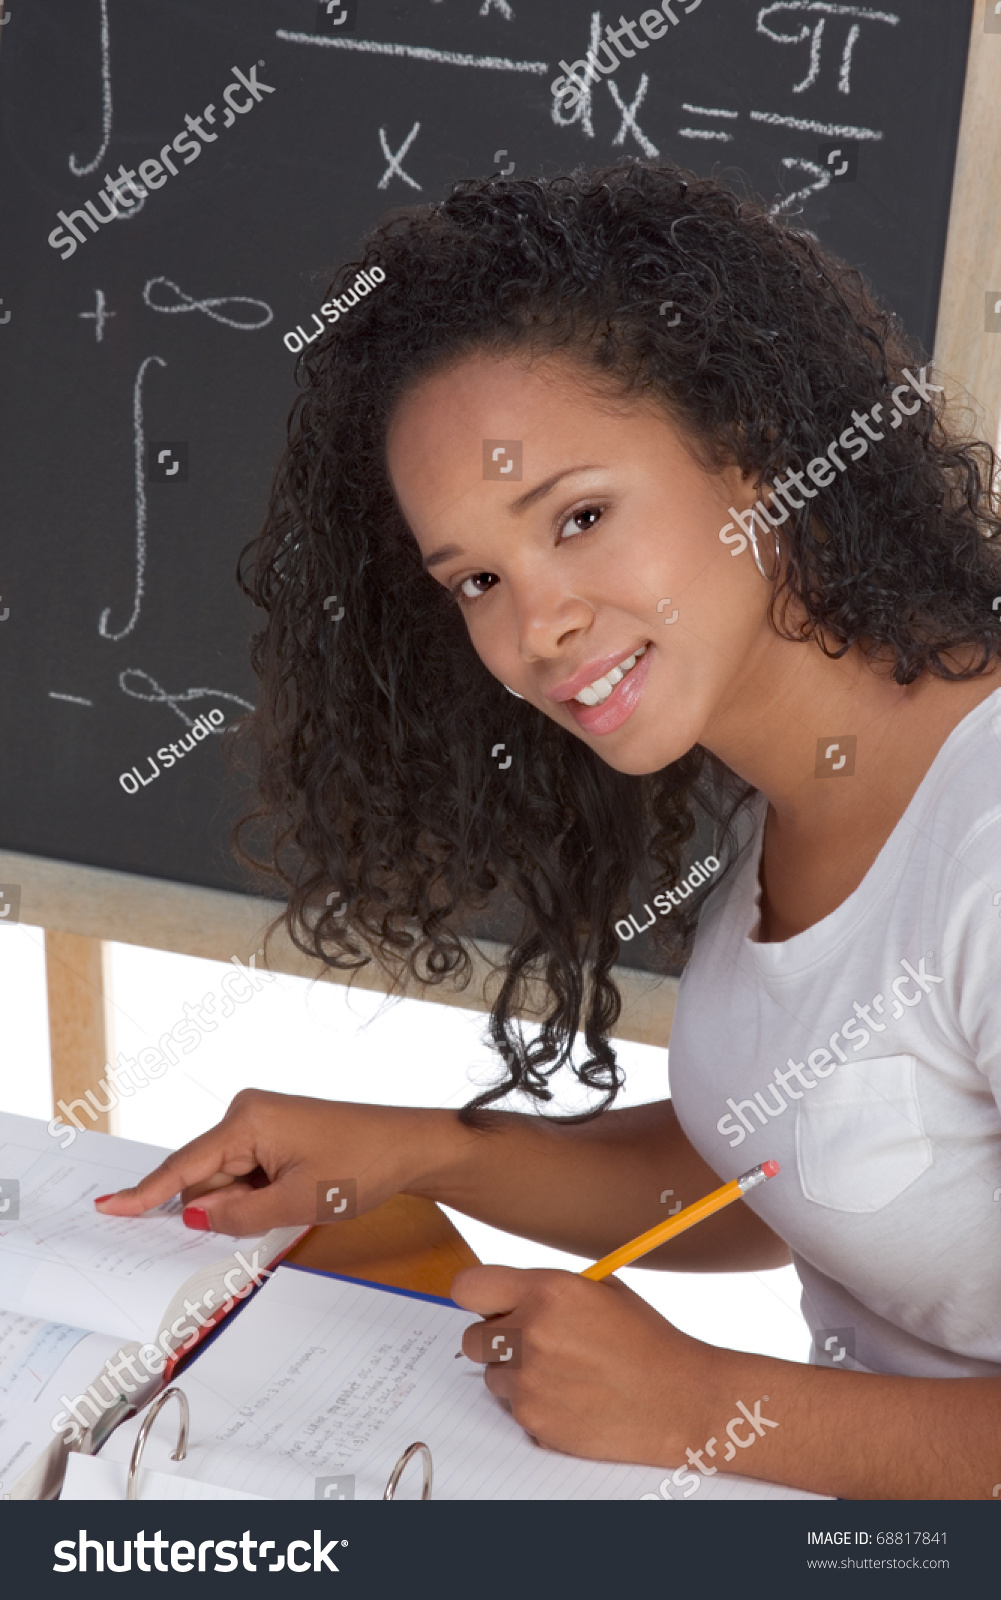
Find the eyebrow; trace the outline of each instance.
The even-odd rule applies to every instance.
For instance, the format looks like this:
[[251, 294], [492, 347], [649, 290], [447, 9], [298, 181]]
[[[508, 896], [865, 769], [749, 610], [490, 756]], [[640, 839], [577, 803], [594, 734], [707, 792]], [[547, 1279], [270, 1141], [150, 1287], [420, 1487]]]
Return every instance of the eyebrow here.
[[[574, 474], [597, 469], [597, 463], [579, 465], [561, 470], [543, 481], [516, 499], [508, 508], [510, 514], [520, 514], [541, 499], [545, 498], [561, 480]], [[464, 553], [460, 547], [454, 544], [448, 544], [431, 553], [423, 562], [424, 569], [428, 570], [442, 562]]]

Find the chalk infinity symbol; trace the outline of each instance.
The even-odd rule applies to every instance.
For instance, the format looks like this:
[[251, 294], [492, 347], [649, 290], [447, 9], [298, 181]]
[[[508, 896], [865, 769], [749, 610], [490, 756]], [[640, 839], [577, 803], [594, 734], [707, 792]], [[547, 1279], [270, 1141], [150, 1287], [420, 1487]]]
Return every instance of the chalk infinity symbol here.
[[[195, 719], [187, 716], [179, 707], [179, 702], [187, 702], [208, 696], [216, 699], [223, 698], [234, 702], [251, 711], [255, 709], [252, 703], [233, 693], [207, 688], [194, 688], [172, 695], [162, 688], [151, 675], [139, 669], [126, 669], [119, 674], [118, 682], [122, 691], [131, 697], [158, 704], [166, 704], [189, 727], [193, 727]], [[139, 689], [129, 687], [126, 680], [131, 678], [143, 680], [154, 692], [146, 693]]]
[[[239, 295], [211, 297], [199, 299], [187, 294], [174, 282], [168, 278], [161, 276], [149, 280], [144, 287], [143, 300], [150, 309], [167, 314], [181, 314], [196, 311], [202, 312], [217, 322], [239, 331], [251, 331], [265, 327], [272, 322], [275, 313], [264, 300]], [[256, 308], [264, 316], [252, 321], [245, 313], [245, 320], [239, 320], [221, 313], [219, 308], [243, 305]], [[173, 304], [158, 303], [151, 293], [159, 285], [164, 285], [176, 295], [177, 299]]]

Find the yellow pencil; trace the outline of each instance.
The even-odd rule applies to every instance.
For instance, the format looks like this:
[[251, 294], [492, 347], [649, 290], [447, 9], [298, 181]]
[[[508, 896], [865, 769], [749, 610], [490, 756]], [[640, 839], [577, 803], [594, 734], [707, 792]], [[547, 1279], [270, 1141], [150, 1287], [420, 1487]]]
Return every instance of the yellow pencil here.
[[581, 1275], [597, 1282], [708, 1217], [779, 1172], [779, 1162], [769, 1160], [751, 1169], [746, 1173], [731, 1181], [617, 1249], [584, 1270]]

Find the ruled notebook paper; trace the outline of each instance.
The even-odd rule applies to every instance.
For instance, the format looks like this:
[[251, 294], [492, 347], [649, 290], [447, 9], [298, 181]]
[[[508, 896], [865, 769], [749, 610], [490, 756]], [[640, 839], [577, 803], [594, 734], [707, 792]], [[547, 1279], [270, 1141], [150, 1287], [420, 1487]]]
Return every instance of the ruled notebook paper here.
[[[391, 1469], [407, 1444], [422, 1438], [433, 1451], [435, 1499], [636, 1499], [656, 1491], [666, 1469], [585, 1461], [538, 1448], [484, 1386], [481, 1367], [456, 1354], [472, 1315], [449, 1304], [282, 1266], [243, 1311], [192, 1361], [176, 1380], [190, 1401], [191, 1427], [186, 1461], [170, 1462], [176, 1431], [175, 1407], [167, 1407], [147, 1440], [143, 1467], [274, 1499], [322, 1499], [324, 1478], [353, 1476], [355, 1499], [381, 1499]], [[692, 1500], [744, 1498], [823, 1498], [723, 1474], [702, 1480]], [[128, 1461], [139, 1422], [134, 1420], [117, 1430], [102, 1450], [102, 1458]], [[412, 1463], [397, 1490], [398, 1499], [420, 1498], [420, 1463]]]
[[133, 1184], [163, 1161], [169, 1150], [90, 1131], [78, 1132], [72, 1146], [64, 1151], [41, 1120], [0, 1112], [0, 1175], [19, 1182], [18, 1209], [0, 1216], [0, 1310], [117, 1337], [119, 1341], [154, 1339], [169, 1300], [181, 1290], [198, 1293], [187, 1287], [196, 1274], [207, 1283], [223, 1275], [237, 1246], [249, 1257], [266, 1242], [301, 1230], [281, 1230], [237, 1240], [184, 1228], [179, 1197], [140, 1218], [108, 1217], [94, 1211], [94, 1197]]

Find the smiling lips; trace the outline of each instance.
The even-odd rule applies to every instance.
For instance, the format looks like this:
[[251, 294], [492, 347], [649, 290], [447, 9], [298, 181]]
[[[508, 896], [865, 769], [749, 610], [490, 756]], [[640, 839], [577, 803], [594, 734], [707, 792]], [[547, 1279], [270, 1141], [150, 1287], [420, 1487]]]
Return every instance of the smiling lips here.
[[582, 689], [572, 698], [582, 705], [588, 707], [594, 707], [600, 705], [609, 698], [616, 686], [636, 664], [648, 649], [645, 644], [630, 656]]

